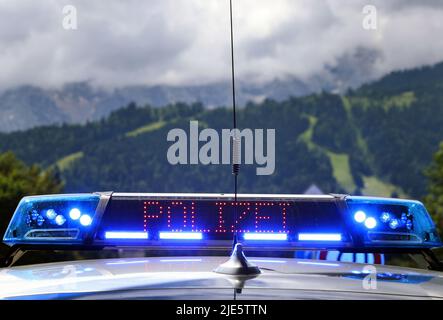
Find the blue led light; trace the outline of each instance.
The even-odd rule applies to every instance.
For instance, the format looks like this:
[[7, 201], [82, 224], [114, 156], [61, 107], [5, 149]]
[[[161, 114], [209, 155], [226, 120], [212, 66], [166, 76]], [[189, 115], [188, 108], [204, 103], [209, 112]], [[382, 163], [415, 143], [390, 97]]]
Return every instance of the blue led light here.
[[46, 214], [45, 214], [48, 219], [52, 220], [56, 218], [57, 214], [55, 211], [56, 210], [50, 209], [46, 211]]
[[72, 220], [78, 220], [81, 216], [81, 211], [79, 209], [75, 208], [74, 208], [70, 210], [69, 215]]
[[37, 219], [37, 224], [38, 226], [42, 226], [45, 221], [44, 217], [40, 215], [39, 215]]
[[55, 218], [55, 221], [57, 225], [62, 226], [65, 222], [66, 221], [65, 217], [61, 215], [57, 215]]
[[342, 240], [342, 236], [341, 234], [333, 233], [299, 233], [298, 236], [298, 240], [301, 241], [340, 241]]
[[36, 221], [38, 219], [39, 215], [39, 214], [36, 210], [32, 210], [31, 215], [31, 219], [32, 221]]
[[366, 217], [366, 215], [364, 211], [358, 210], [360, 211], [355, 212], [354, 217], [355, 221], [359, 223], [361, 223], [365, 221]]
[[273, 240], [282, 241], [287, 240], [287, 234], [283, 233], [245, 233], [244, 236], [244, 240], [268, 240], [275, 241]]
[[387, 223], [391, 218], [391, 217], [390, 213], [386, 212], [384, 212], [382, 213], [380, 218], [382, 222]]
[[91, 225], [92, 221], [92, 219], [89, 215], [85, 214], [80, 217], [80, 222], [83, 226], [87, 226]]
[[394, 219], [390, 221], [389, 226], [390, 228], [395, 230], [396, 229], [398, 228], [400, 224], [399, 220], [395, 219]]
[[10, 227], [6, 232], [4, 236], [3, 241], [9, 245], [14, 245], [18, 243], [25, 243], [30, 244], [38, 242], [42, 242], [54, 244], [82, 244], [84, 240], [89, 234], [87, 228], [79, 228], [81, 225], [78, 220], [74, 222], [70, 216], [70, 212], [74, 207], [86, 212], [95, 212], [102, 196], [98, 194], [69, 194], [67, 195], [30, 196], [21, 200], [10, 223]]
[[108, 239], [148, 239], [148, 232], [129, 232], [113, 231], [109, 231], [105, 233], [105, 238]]
[[375, 228], [377, 224], [377, 221], [372, 217], [370, 217], [365, 220], [365, 224], [366, 228], [371, 229]]
[[162, 239], [174, 239], [193, 240], [201, 240], [203, 237], [201, 232], [160, 232], [159, 234], [159, 238]]

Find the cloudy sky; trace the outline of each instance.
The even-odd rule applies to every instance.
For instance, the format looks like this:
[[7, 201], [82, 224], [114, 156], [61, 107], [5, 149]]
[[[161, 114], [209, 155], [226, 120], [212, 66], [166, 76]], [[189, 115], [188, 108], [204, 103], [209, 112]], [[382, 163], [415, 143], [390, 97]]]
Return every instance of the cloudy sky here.
[[[229, 27], [229, 0], [35, 0], [0, 0], [0, 90], [23, 84], [32, 84], [44, 87], [56, 87], [68, 82], [87, 80], [97, 85], [110, 87], [134, 84], [199, 84], [226, 80], [230, 77]], [[250, 81], [261, 81], [293, 75], [302, 79], [322, 72], [326, 65], [334, 66], [342, 56], [352, 54], [358, 48], [369, 48], [377, 51], [377, 60], [373, 67], [375, 73], [381, 75], [391, 70], [411, 67], [443, 61], [443, 1], [377, 0], [234, 0], [236, 65], [238, 77]], [[78, 30], [64, 30], [63, 25], [63, 9], [64, 5], [73, 5], [77, 8]], [[376, 6], [378, 19], [377, 30], [365, 30], [362, 26], [364, 5]]]

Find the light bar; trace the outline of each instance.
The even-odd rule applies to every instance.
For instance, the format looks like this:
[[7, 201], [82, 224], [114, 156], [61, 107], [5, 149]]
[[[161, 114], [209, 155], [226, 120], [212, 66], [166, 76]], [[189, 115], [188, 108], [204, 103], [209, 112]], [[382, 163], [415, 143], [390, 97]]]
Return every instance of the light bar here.
[[283, 233], [245, 233], [244, 236], [244, 240], [269, 240], [273, 241], [277, 240], [278, 241], [282, 241], [287, 240], [287, 234]]
[[93, 193], [25, 197], [19, 204], [3, 237], [3, 242], [9, 246], [34, 246], [50, 250], [64, 246], [67, 250], [127, 246], [139, 247], [143, 245], [163, 250], [188, 249], [217, 250], [222, 247], [228, 247], [238, 232], [239, 240], [255, 249], [274, 250], [310, 250], [316, 247], [329, 251], [344, 248], [357, 252], [363, 248], [368, 252], [374, 249], [384, 248], [395, 249], [400, 247], [409, 250], [426, 249], [443, 246], [435, 225], [423, 204], [413, 200], [348, 196], [342, 197], [307, 198], [303, 196], [271, 195], [254, 195], [242, 196], [240, 201], [235, 202], [235, 197], [210, 194], [198, 195]]
[[115, 231], [105, 232], [105, 238], [108, 239], [148, 239], [148, 233], [146, 232], [127, 232]]
[[159, 238], [162, 239], [167, 239], [196, 240], [201, 240], [203, 237], [201, 232], [160, 232], [159, 234]]
[[299, 233], [298, 238], [299, 241], [340, 241], [342, 240], [342, 236], [341, 234], [331, 233], [330, 234], [324, 233]]

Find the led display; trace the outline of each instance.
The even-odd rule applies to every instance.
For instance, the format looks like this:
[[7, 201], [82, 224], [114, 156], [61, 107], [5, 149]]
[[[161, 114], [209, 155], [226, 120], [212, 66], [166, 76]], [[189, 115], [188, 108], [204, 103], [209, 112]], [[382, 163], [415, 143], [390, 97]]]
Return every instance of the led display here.
[[[177, 239], [192, 240], [207, 239], [218, 240], [231, 239], [234, 232], [244, 235], [246, 240], [287, 240], [296, 239], [297, 233], [342, 233], [344, 228], [343, 222], [335, 201], [228, 201], [206, 200], [157, 200], [153, 199], [137, 200], [113, 199], [108, 206], [100, 228], [99, 237], [106, 239], [106, 232], [124, 232], [131, 238], [135, 235], [140, 235], [139, 239], [145, 239], [148, 234], [150, 240], [165, 239]], [[281, 234], [281, 236], [271, 236], [274, 234]]]

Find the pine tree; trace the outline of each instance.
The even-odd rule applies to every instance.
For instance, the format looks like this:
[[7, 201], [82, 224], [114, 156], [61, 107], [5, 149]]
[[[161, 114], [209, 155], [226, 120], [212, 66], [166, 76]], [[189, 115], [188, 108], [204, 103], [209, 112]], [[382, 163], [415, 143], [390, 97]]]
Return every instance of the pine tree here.
[[[42, 170], [38, 165], [27, 166], [21, 161], [11, 152], [0, 154], [0, 235], [1, 239], [18, 203], [22, 197], [30, 195], [59, 193], [63, 188], [63, 184], [55, 172], [51, 170]], [[0, 249], [1, 254], [2, 248]]]

